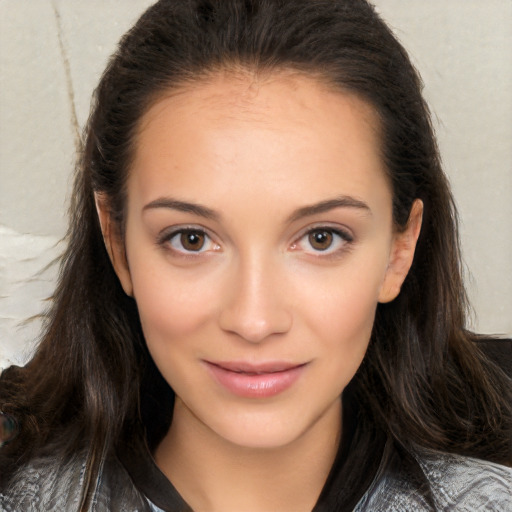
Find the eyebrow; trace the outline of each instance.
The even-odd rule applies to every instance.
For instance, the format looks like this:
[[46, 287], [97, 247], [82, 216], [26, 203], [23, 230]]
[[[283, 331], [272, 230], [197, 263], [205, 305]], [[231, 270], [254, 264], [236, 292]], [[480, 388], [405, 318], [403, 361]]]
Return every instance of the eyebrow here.
[[143, 207], [143, 211], [162, 208], [175, 210], [186, 213], [191, 213], [198, 216], [213, 220], [217, 220], [220, 218], [220, 214], [209, 208], [195, 203], [177, 200], [172, 198], [165, 198], [159, 198], [147, 204]]
[[[299, 208], [292, 213], [287, 219], [289, 223], [294, 222], [303, 218], [327, 212], [337, 208], [352, 208], [361, 210], [368, 215], [372, 214], [370, 207], [365, 202], [350, 196], [341, 196]], [[220, 220], [221, 214], [210, 208], [199, 204], [166, 197], [162, 197], [150, 202], [143, 207], [143, 211], [164, 208], [192, 214], [205, 218], [213, 220]]]
[[327, 212], [337, 208], [352, 208], [361, 210], [367, 215], [371, 216], [372, 212], [369, 206], [365, 202], [350, 196], [338, 196], [338, 197], [320, 202], [315, 204], [302, 207], [293, 212], [288, 219], [288, 222], [294, 222], [303, 218]]

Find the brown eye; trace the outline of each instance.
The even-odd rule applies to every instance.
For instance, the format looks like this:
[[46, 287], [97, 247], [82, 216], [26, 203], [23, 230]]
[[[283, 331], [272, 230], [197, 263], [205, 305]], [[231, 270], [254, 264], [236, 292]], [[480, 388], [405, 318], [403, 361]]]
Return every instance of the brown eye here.
[[183, 248], [188, 251], [200, 251], [204, 246], [206, 237], [204, 233], [196, 231], [183, 231], [180, 235], [180, 242]]
[[333, 234], [331, 231], [323, 230], [316, 230], [309, 233], [308, 240], [312, 248], [319, 251], [324, 251], [330, 248], [333, 242]]

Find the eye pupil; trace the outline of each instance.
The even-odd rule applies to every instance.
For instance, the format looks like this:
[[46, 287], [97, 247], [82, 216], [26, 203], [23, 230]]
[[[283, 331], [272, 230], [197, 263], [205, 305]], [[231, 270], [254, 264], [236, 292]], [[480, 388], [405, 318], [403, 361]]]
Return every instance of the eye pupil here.
[[331, 245], [333, 241], [333, 236], [332, 232], [327, 231], [323, 230], [314, 231], [309, 234], [309, 242], [314, 249], [322, 251], [327, 250]]
[[205, 235], [202, 233], [194, 231], [186, 231], [181, 234], [180, 240], [182, 245], [184, 249], [191, 251], [197, 251], [201, 250], [204, 245], [205, 241]]

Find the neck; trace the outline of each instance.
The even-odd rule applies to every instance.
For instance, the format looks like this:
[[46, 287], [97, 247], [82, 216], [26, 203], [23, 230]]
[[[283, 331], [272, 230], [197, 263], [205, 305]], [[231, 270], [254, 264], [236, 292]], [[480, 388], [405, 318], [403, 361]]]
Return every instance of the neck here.
[[157, 449], [155, 455], [156, 463], [195, 512], [237, 512], [241, 510], [255, 512], [272, 510], [289, 511], [311, 511], [315, 504], [326, 480], [339, 446], [341, 427], [341, 401], [332, 407], [299, 438], [284, 446], [269, 448], [253, 448], [236, 445], [219, 436], [196, 418], [177, 397], [171, 428]]

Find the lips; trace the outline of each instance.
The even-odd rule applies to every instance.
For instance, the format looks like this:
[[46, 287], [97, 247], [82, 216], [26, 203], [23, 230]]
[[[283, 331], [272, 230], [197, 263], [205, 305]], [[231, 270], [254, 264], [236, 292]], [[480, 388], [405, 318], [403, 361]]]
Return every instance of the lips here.
[[244, 362], [215, 362], [205, 361], [207, 367], [214, 380], [229, 392], [242, 397], [251, 398], [264, 398], [271, 397], [283, 392], [292, 386], [300, 377], [304, 371], [307, 363], [296, 364], [292, 363], [274, 361], [255, 364]]

